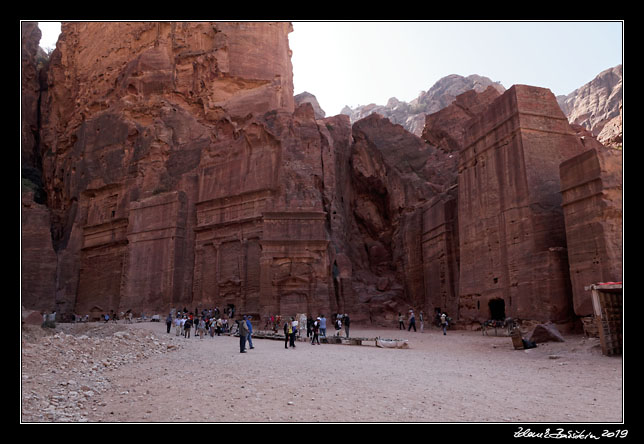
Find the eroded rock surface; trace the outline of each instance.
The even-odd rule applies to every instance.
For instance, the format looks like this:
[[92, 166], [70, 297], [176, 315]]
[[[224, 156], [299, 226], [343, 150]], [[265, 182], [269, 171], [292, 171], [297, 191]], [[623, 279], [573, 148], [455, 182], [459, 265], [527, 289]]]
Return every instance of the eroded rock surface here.
[[[421, 131], [409, 128], [405, 103], [391, 99], [386, 114], [371, 113], [354, 122], [348, 114], [326, 117], [312, 95], [293, 96], [288, 23], [160, 22], [75, 22], [63, 24], [61, 37], [49, 61], [44, 84], [25, 81], [24, 104], [40, 100], [40, 116], [34, 123], [32, 106], [24, 106], [23, 126], [25, 161], [39, 179], [23, 185], [23, 304], [29, 309], [56, 310], [60, 316], [104, 312], [164, 313], [174, 308], [228, 308], [263, 319], [271, 315], [350, 313], [352, 321], [388, 325], [396, 322], [397, 313], [425, 309], [426, 320], [437, 307], [459, 321], [474, 322], [502, 315], [545, 321], [564, 321], [585, 305], [572, 300], [568, 249], [576, 245], [587, 251], [569, 232], [587, 233], [564, 222], [561, 193], [565, 179], [562, 162], [603, 147], [583, 125], [570, 125], [548, 89], [518, 85], [506, 90], [478, 76], [450, 76], [417, 99], [415, 117], [422, 116]], [[586, 221], [612, 214], [611, 227], [621, 223], [621, 213], [590, 203]], [[23, 76], [32, 80], [33, 43], [24, 42]], [[604, 192], [618, 199], [622, 189], [602, 183]], [[38, 35], [32, 28], [24, 27], [25, 39]], [[570, 164], [573, 177], [584, 162]], [[604, 255], [612, 267], [618, 255]], [[588, 178], [595, 185], [601, 174]], [[611, 241], [612, 251], [622, 247]]]

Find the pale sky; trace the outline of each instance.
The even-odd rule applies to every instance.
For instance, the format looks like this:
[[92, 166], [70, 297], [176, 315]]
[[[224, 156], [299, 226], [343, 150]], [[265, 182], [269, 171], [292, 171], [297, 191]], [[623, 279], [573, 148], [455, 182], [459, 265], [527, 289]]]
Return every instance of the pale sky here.
[[41, 35], [40, 47], [45, 48], [54, 48], [57, 40], [60, 33], [60, 22], [38, 22], [38, 26], [41, 31], [42, 37]]
[[622, 21], [609, 22], [304, 22], [293, 22], [294, 31], [289, 37], [292, 54], [295, 94], [307, 91], [315, 95], [327, 116], [338, 114], [345, 104], [352, 107], [374, 103], [384, 106], [391, 96], [409, 102], [444, 76], [455, 74], [465, 76], [476, 74], [498, 81], [507, 89], [516, 83], [548, 88], [556, 95], [566, 95], [588, 82], [603, 70], [622, 64], [623, 48]]
[[[327, 116], [337, 115], [345, 105], [354, 107], [371, 103], [384, 105], [391, 96], [409, 102], [428, 89], [442, 77], [452, 74], [465, 76], [476, 74], [498, 81], [506, 88], [518, 83], [548, 88], [556, 95], [568, 94], [591, 80], [602, 71], [623, 63], [623, 25], [622, 21], [568, 22], [564, 21], [526, 22], [495, 21], [451, 22], [295, 22], [289, 36], [293, 68], [295, 94], [307, 91], [315, 95]], [[38, 22], [42, 32], [41, 47], [54, 47], [60, 28], [59, 22]]]

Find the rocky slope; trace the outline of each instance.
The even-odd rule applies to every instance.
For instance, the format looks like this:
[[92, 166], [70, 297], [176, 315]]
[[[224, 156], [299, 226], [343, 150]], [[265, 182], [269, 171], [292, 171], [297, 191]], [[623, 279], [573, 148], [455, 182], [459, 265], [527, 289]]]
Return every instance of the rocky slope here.
[[506, 90], [499, 82], [494, 82], [486, 77], [478, 75], [470, 75], [466, 77], [454, 74], [439, 79], [428, 91], [424, 91], [415, 99], [408, 103], [393, 97], [384, 105], [368, 104], [352, 109], [347, 106], [342, 110], [342, 114], [349, 115], [352, 122], [362, 119], [373, 113], [377, 113], [394, 123], [399, 124], [415, 135], [420, 136], [425, 124], [425, 116], [437, 112], [452, 103], [457, 96], [469, 90], [481, 92], [491, 86], [500, 93]]
[[[621, 146], [622, 134], [621, 120], [622, 94], [622, 64], [601, 72], [596, 78], [567, 95], [557, 96], [557, 100], [562, 110], [572, 124], [582, 126], [606, 146]], [[420, 136], [425, 126], [425, 116], [435, 113], [452, 103], [458, 95], [471, 90], [482, 92], [491, 86], [500, 94], [506, 90], [501, 84], [479, 75], [462, 76], [453, 74], [445, 77], [436, 82], [428, 91], [422, 93], [409, 103], [392, 98], [385, 105], [369, 104], [353, 108], [346, 106], [341, 113], [350, 116], [351, 122], [355, 122], [373, 113], [377, 113], [393, 122], [401, 125], [415, 135]]]
[[572, 124], [580, 125], [591, 132], [603, 144], [613, 146], [621, 146], [622, 132], [621, 126], [623, 95], [622, 85], [623, 79], [622, 64], [601, 72], [591, 81], [567, 95], [557, 97], [558, 103]]
[[22, 331], [21, 354], [21, 419], [25, 422], [87, 422], [89, 411], [94, 411], [104, 403], [101, 398], [111, 387], [109, 372], [123, 366], [178, 349], [183, 345], [180, 341], [169, 341], [167, 337], [162, 339], [151, 332], [140, 332], [128, 330], [128, 325], [88, 323], [78, 324], [61, 324], [55, 329], [26, 324]]

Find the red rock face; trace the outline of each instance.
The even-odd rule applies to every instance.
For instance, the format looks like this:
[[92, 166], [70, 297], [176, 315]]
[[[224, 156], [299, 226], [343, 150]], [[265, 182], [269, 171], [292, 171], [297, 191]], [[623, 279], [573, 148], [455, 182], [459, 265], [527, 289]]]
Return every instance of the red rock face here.
[[441, 193], [423, 206], [422, 223], [422, 258], [424, 273], [424, 306], [427, 313], [446, 312], [457, 319], [459, 310], [459, 269], [460, 257], [458, 229], [458, 153], [464, 148], [465, 130], [470, 120], [485, 110], [501, 93], [491, 86], [480, 92], [471, 90], [457, 96], [450, 105], [426, 117], [422, 138], [429, 144], [437, 146], [432, 163], [435, 167], [435, 174], [440, 173], [444, 179]]
[[622, 154], [621, 150], [598, 147], [584, 152], [562, 163], [560, 170], [567, 243], [575, 314], [582, 316], [593, 315], [591, 293], [584, 288], [598, 282], [622, 282]]
[[607, 69], [597, 75], [594, 79], [566, 96], [558, 96], [558, 102], [571, 123], [580, 125], [587, 129], [603, 143], [604, 139], [599, 137], [605, 125], [617, 117], [615, 133], [621, 135], [621, 110], [623, 97], [622, 88], [622, 64]]
[[369, 307], [369, 318], [394, 323], [398, 312], [407, 312], [410, 306], [419, 307], [424, 304], [424, 275], [421, 243], [423, 206], [450, 182], [450, 173], [441, 168], [446, 165], [436, 161], [444, 154], [403, 128], [375, 113], [353, 124], [352, 171], [352, 187], [354, 191], [352, 204], [356, 236], [351, 240], [353, 247], [354, 284], [362, 302]]
[[484, 111], [487, 106], [495, 99], [502, 94], [492, 86], [490, 86], [480, 94], [473, 90], [468, 91], [456, 97], [452, 103], [448, 106], [435, 113], [426, 116], [424, 129], [421, 137], [430, 144], [441, 147], [446, 150], [453, 152], [457, 152], [463, 149], [465, 125], [471, 118]]
[[196, 210], [197, 222], [196, 228], [193, 297], [200, 304], [233, 305], [249, 313], [264, 317], [273, 314], [291, 315], [297, 312], [329, 313], [331, 301], [335, 299], [330, 271], [329, 236], [327, 229], [327, 209], [323, 204], [321, 190], [325, 190], [325, 176], [322, 166], [322, 139], [310, 105], [306, 104], [295, 113], [273, 112], [266, 114], [263, 121], [254, 122], [243, 137], [238, 138], [239, 146], [227, 157], [203, 167]]
[[561, 202], [559, 172], [560, 163], [584, 151], [584, 147], [571, 129], [551, 92], [541, 88], [515, 85], [493, 102], [487, 110], [472, 121], [466, 132], [465, 149], [459, 153], [458, 210], [460, 249], [460, 318], [481, 320], [489, 318], [498, 307], [507, 316], [528, 319], [562, 321], [572, 314], [564, 222]]
[[[575, 259], [588, 253], [587, 231], [573, 215], [584, 211], [583, 221], [607, 220], [614, 207], [596, 214], [598, 204], [622, 191], [602, 181], [604, 199], [576, 200], [582, 189], [605, 177], [602, 161], [580, 157], [559, 169], [561, 163], [599, 145], [592, 137], [581, 143], [548, 90], [518, 85], [500, 95], [496, 89], [461, 94], [448, 108], [428, 117], [422, 139], [375, 113], [352, 125], [347, 115], [326, 118], [309, 103], [294, 106], [287, 23], [74, 23], [66, 23], [47, 72], [47, 89], [41, 96], [40, 156], [47, 206], [37, 206], [28, 192], [23, 197], [23, 300], [26, 309], [55, 307], [59, 314], [132, 311], [151, 314], [178, 308], [235, 308], [235, 312], [257, 316], [350, 313], [353, 321], [392, 326], [399, 312], [441, 309], [462, 322], [489, 319], [492, 305], [509, 316], [544, 321], [566, 320], [573, 311], [566, 241], [570, 237]], [[606, 264], [616, 262], [612, 240], [597, 253]], [[601, 224], [604, 239], [613, 239], [617, 219]], [[575, 295], [574, 309], [582, 313], [586, 303]], [[569, 269], [586, 270], [574, 260]]]
[[47, 207], [33, 201], [33, 191], [23, 188], [22, 197], [21, 220], [21, 297], [22, 305], [31, 309], [50, 311], [55, 310], [54, 302], [56, 275], [56, 255], [51, 244], [50, 221], [50, 215]]
[[422, 216], [423, 228], [421, 240], [424, 277], [424, 305], [426, 313], [433, 313], [437, 310], [441, 313], [446, 312], [456, 319], [459, 311], [459, 268], [460, 256], [458, 230], [458, 205], [457, 190], [453, 189], [449, 193], [436, 199], [424, 208]]
[[[43, 169], [52, 217], [54, 247], [58, 252], [60, 276], [56, 303], [66, 311], [89, 312], [94, 306], [106, 310], [146, 312], [193, 304], [217, 303], [226, 301], [226, 287], [252, 272], [253, 266], [228, 263], [217, 276], [216, 288], [223, 288], [221, 292], [193, 295], [193, 287], [201, 288], [201, 239], [212, 223], [238, 227], [258, 210], [266, 211], [286, 200], [296, 203], [289, 208], [312, 207], [307, 185], [293, 179], [282, 163], [301, 161], [291, 159], [298, 146], [285, 147], [272, 133], [271, 121], [250, 117], [278, 109], [289, 115], [280, 117], [280, 132], [293, 124], [292, 72], [288, 44], [289, 23], [76, 23], [66, 23], [48, 72], [48, 92], [43, 98]], [[250, 243], [241, 250], [231, 244], [225, 247], [251, 255], [259, 247], [257, 242], [234, 230], [237, 242]], [[260, 282], [244, 280], [244, 291], [257, 294]], [[205, 272], [211, 277], [211, 269], [218, 269], [219, 263], [209, 264]], [[259, 266], [259, 257], [254, 257], [256, 270]]]
[[22, 149], [21, 153], [22, 159], [23, 169], [34, 168], [39, 165], [39, 157], [36, 152], [36, 139], [38, 136], [38, 105], [40, 90], [40, 85], [38, 73], [37, 63], [39, 44], [41, 33], [36, 22], [25, 22], [21, 24], [21, 103], [22, 141], [21, 139]]
[[[22, 79], [21, 112], [22, 132], [21, 149], [22, 171], [21, 196], [21, 301], [23, 306], [40, 311], [51, 311], [56, 309], [54, 304], [57, 260], [51, 241], [50, 222], [50, 212], [46, 206], [39, 173], [40, 161], [38, 150], [38, 104], [40, 92], [39, 76], [37, 67], [38, 47], [41, 35], [36, 22], [23, 22], [21, 30], [21, 57]], [[35, 316], [38, 323], [42, 323], [42, 317]]]

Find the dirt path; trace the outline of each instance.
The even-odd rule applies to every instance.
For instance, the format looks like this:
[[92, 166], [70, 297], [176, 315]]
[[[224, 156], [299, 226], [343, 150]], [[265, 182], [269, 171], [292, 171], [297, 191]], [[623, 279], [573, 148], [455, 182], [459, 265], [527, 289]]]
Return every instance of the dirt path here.
[[[285, 349], [282, 341], [255, 338], [255, 349], [240, 355], [238, 338], [225, 336], [196, 339], [167, 334], [163, 323], [140, 323], [101, 328], [114, 330], [103, 334], [86, 332], [23, 340], [23, 421], [156, 422], [351, 422], [622, 422], [622, 358], [602, 356], [597, 340], [567, 335], [565, 343], [545, 343], [532, 350], [514, 350], [509, 337], [484, 336], [479, 332], [451, 331], [445, 336], [437, 329], [414, 332], [352, 328], [352, 336], [381, 337], [408, 339], [410, 349], [386, 349], [367, 346], [297, 343], [296, 349]], [[77, 349], [71, 357], [65, 354], [73, 345]], [[96, 357], [102, 349], [111, 356]], [[56, 340], [62, 344], [56, 352]]]

